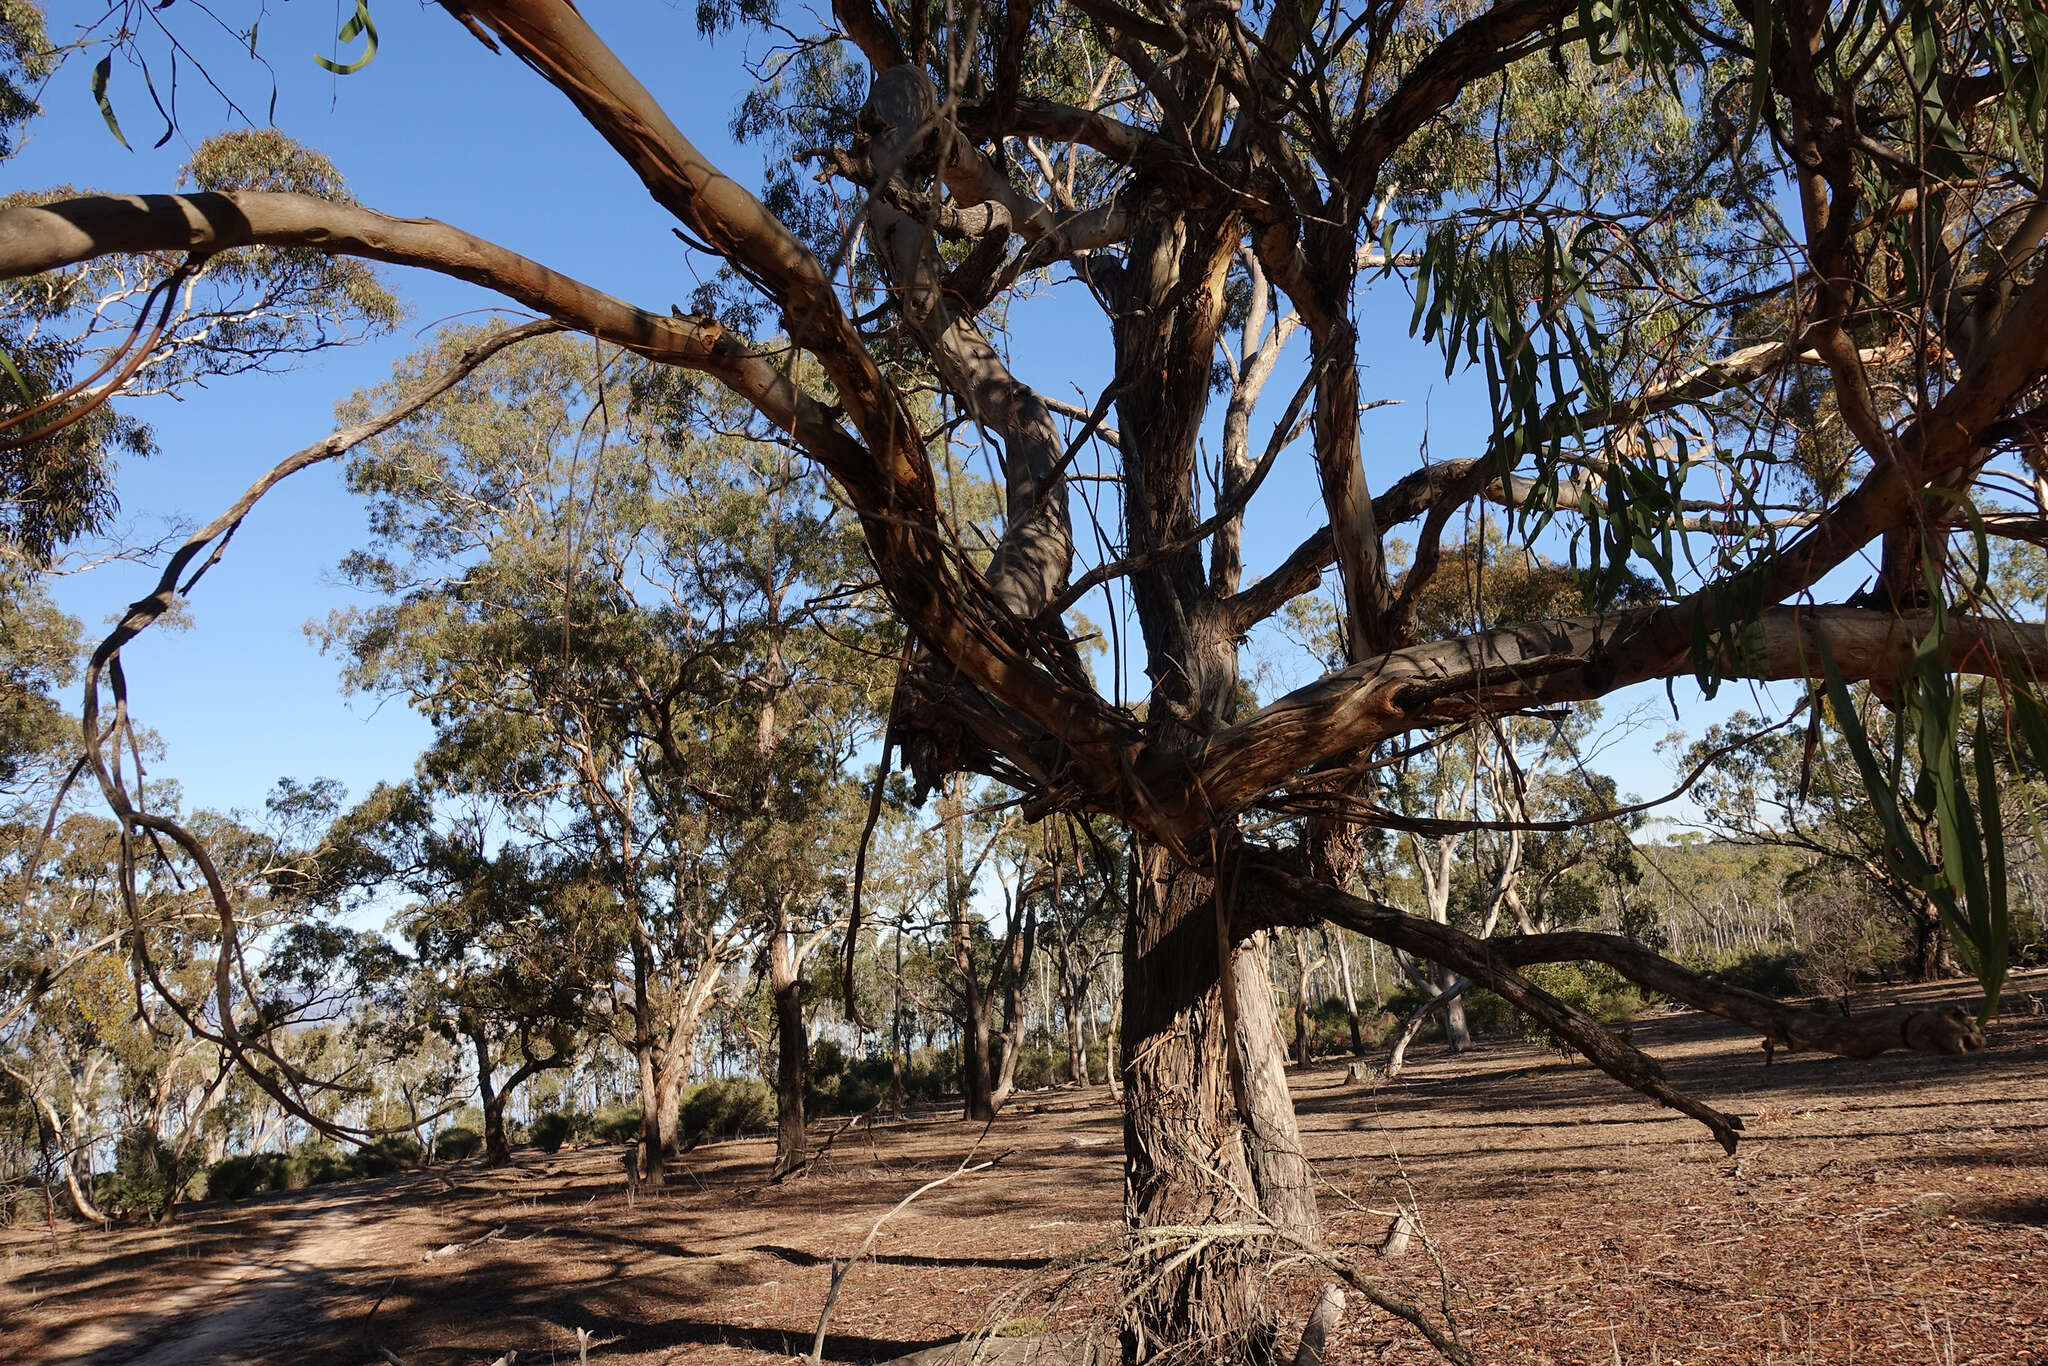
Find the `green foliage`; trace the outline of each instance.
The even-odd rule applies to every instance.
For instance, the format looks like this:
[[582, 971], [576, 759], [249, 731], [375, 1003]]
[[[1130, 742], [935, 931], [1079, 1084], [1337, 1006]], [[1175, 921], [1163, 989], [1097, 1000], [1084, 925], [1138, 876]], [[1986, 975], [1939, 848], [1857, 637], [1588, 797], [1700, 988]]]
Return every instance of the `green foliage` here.
[[[1656, 1005], [1658, 1000], [1603, 965], [1543, 964], [1526, 969], [1524, 973], [1535, 985], [1597, 1021], [1611, 1022], [1631, 1019]], [[1548, 1027], [1535, 1021], [1490, 991], [1475, 989], [1466, 992], [1466, 1020], [1475, 1034], [1514, 1037], [1535, 1041], [1554, 1039]]]
[[13, 155], [21, 129], [41, 111], [31, 92], [52, 74], [58, 58], [50, 43], [43, 10], [36, 0], [0, 0], [0, 163]]
[[636, 1139], [642, 1131], [642, 1111], [637, 1107], [621, 1107], [613, 1106], [601, 1109], [591, 1117], [590, 1131], [593, 1136], [604, 1142], [622, 1142]]
[[[346, 1152], [323, 1140], [310, 1140], [285, 1153], [272, 1152], [231, 1156], [205, 1170], [204, 1191], [206, 1198], [232, 1200], [264, 1193], [299, 1190], [315, 1185], [393, 1175], [416, 1167], [424, 1151], [416, 1140], [402, 1135], [386, 1135]], [[442, 1136], [440, 1153], [449, 1158], [448, 1143], [457, 1131], [450, 1130]], [[481, 1139], [472, 1133], [468, 1147], [473, 1152]]]
[[549, 1111], [536, 1117], [529, 1127], [528, 1136], [533, 1145], [548, 1154], [556, 1153], [568, 1139], [576, 1135], [579, 1130], [579, 1117], [567, 1111]]
[[95, 1193], [104, 1209], [117, 1212], [154, 1215], [168, 1208], [204, 1166], [190, 1149], [182, 1157], [152, 1129], [136, 1128], [121, 1134], [115, 1145], [115, 1168]]
[[434, 1150], [437, 1158], [448, 1160], [461, 1160], [475, 1155], [482, 1148], [483, 1136], [479, 1130], [467, 1125], [457, 1124], [441, 1132], [435, 1141]]
[[1688, 960], [1684, 965], [1717, 983], [1741, 988], [1778, 999], [1787, 999], [1802, 994], [1808, 979], [1805, 955], [1793, 946], [1776, 946], [1765, 948], [1739, 950], [1713, 955], [1699, 955]]
[[679, 1139], [685, 1148], [705, 1142], [722, 1140], [765, 1130], [773, 1125], [776, 1113], [774, 1092], [765, 1082], [751, 1078], [702, 1082], [686, 1089], [679, 1111]]
[[358, 1176], [371, 1177], [390, 1175], [417, 1165], [424, 1151], [416, 1139], [403, 1135], [386, 1135], [377, 1138], [349, 1153], [348, 1160], [352, 1171]]
[[229, 1200], [240, 1199], [251, 1195], [293, 1188], [288, 1181], [289, 1158], [283, 1153], [261, 1153], [232, 1156], [210, 1167], [206, 1173], [205, 1192], [207, 1198]]

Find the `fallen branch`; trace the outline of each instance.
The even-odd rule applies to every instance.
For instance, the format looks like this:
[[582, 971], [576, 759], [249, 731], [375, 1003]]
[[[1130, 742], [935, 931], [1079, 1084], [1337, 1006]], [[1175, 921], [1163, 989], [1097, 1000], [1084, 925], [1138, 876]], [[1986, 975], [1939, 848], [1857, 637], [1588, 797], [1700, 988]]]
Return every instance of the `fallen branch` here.
[[452, 1243], [424, 1253], [422, 1260], [429, 1263], [468, 1251], [484, 1243], [500, 1237], [507, 1231], [508, 1226], [500, 1226], [479, 1237], [462, 1243]]

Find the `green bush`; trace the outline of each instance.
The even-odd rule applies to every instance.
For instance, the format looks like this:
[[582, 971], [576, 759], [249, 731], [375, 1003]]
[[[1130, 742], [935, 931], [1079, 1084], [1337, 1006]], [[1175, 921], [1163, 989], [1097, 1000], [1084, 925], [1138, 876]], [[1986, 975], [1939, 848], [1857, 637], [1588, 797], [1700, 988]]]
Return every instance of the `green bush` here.
[[838, 1077], [846, 1071], [848, 1061], [842, 1047], [837, 1041], [827, 1038], [821, 1038], [812, 1043], [809, 1064], [809, 1076], [814, 1081], [823, 1081]]
[[558, 1152], [565, 1141], [576, 1134], [578, 1126], [576, 1116], [569, 1112], [561, 1111], [551, 1111], [538, 1116], [530, 1127], [531, 1142], [542, 1151], [551, 1154]]
[[1770, 948], [1735, 951], [1709, 956], [1702, 955], [1691, 958], [1686, 965], [1716, 983], [1745, 989], [1778, 999], [1784, 999], [1806, 994], [1804, 986], [1809, 974], [1805, 955], [1792, 946], [1775, 946]]
[[591, 1119], [588, 1129], [591, 1135], [606, 1142], [624, 1142], [638, 1137], [642, 1127], [642, 1111], [637, 1107], [608, 1106], [598, 1111]]
[[348, 1163], [354, 1176], [373, 1177], [390, 1175], [417, 1165], [422, 1152], [420, 1144], [409, 1136], [389, 1135], [374, 1140], [349, 1156]]
[[294, 1148], [288, 1155], [286, 1172], [288, 1189], [295, 1189], [353, 1179], [357, 1174], [350, 1157], [344, 1155], [330, 1143], [317, 1139], [307, 1141]]
[[174, 1193], [179, 1193], [199, 1175], [203, 1167], [196, 1153], [189, 1151], [180, 1158], [153, 1130], [137, 1127], [117, 1138], [115, 1170], [96, 1183], [97, 1203], [119, 1212], [155, 1212], [167, 1208]]
[[229, 1157], [211, 1167], [206, 1174], [206, 1193], [209, 1198], [233, 1200], [256, 1194], [286, 1189], [286, 1170], [288, 1158], [282, 1153], [257, 1153]]
[[772, 1126], [776, 1112], [774, 1093], [766, 1083], [752, 1078], [711, 1081], [686, 1089], [679, 1114], [680, 1141], [686, 1149], [702, 1142], [731, 1138], [746, 1132], [758, 1132]]
[[466, 1125], [457, 1124], [441, 1133], [435, 1145], [436, 1157], [443, 1160], [460, 1160], [475, 1155], [482, 1147], [482, 1136], [479, 1131]]
[[[1524, 974], [1539, 987], [1597, 1021], [1607, 1022], [1631, 1019], [1655, 1004], [1657, 1000], [1612, 970], [1601, 965], [1551, 964], [1529, 967]], [[1477, 988], [1466, 991], [1466, 1020], [1474, 1035], [1517, 1037], [1534, 1041], [1551, 1038], [1550, 1029], [1526, 1016], [1494, 993]], [[1440, 1032], [1440, 1023], [1428, 1027]]]

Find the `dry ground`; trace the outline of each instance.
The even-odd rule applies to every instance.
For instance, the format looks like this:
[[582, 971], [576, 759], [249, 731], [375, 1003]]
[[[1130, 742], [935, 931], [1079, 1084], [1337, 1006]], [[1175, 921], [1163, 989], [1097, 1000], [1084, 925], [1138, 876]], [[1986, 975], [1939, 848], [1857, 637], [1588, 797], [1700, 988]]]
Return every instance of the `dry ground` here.
[[[1755, 1042], [1696, 1014], [1672, 1014], [1637, 1025], [1636, 1041], [1667, 1061], [1676, 1082], [1746, 1117], [1751, 1135], [1738, 1167], [1701, 1130], [1538, 1046], [1490, 1044], [1458, 1060], [1423, 1048], [1407, 1076], [1377, 1091], [1343, 1085], [1336, 1064], [1296, 1074], [1295, 1093], [1335, 1245], [1365, 1256], [1397, 1202], [1414, 1201], [1452, 1282], [1451, 1302], [1483, 1361], [1607, 1366], [2048, 1363], [2048, 1020], [2019, 1003], [1984, 1054], [1955, 1059], [1895, 1055], [1863, 1064], [1799, 1055], [1765, 1068]], [[517, 1348], [522, 1364], [576, 1360], [575, 1328], [594, 1334], [594, 1363], [762, 1366], [808, 1349], [831, 1269], [907, 1191], [956, 1167], [978, 1130], [937, 1114], [845, 1135], [812, 1177], [781, 1187], [766, 1184], [767, 1142], [731, 1142], [690, 1153], [671, 1187], [627, 1205], [614, 1148], [525, 1154], [507, 1171], [467, 1167], [188, 1210], [167, 1226], [113, 1231], [18, 1229], [0, 1234], [0, 1360], [40, 1363], [372, 1362], [385, 1346], [414, 1366], [484, 1363]], [[1120, 1204], [1119, 1118], [1102, 1091], [1029, 1094], [1008, 1108], [980, 1150], [1006, 1159], [930, 1193], [883, 1229], [874, 1259], [851, 1272], [832, 1322], [826, 1360], [865, 1363], [941, 1343], [991, 1317], [1075, 1322], [1107, 1292], [1099, 1284], [1061, 1307], [1006, 1302], [1051, 1260], [1111, 1236]], [[1356, 1301], [1331, 1360], [1425, 1362], [1429, 1353], [1398, 1323], [1361, 1313]], [[1437, 1269], [1420, 1250], [1375, 1268], [1402, 1294], [1435, 1302]], [[1298, 1323], [1318, 1283], [1299, 1271], [1279, 1286], [1290, 1323]], [[428, 1262], [426, 1252], [501, 1230], [503, 1234]], [[2048, 978], [2024, 983], [2048, 1001]]]

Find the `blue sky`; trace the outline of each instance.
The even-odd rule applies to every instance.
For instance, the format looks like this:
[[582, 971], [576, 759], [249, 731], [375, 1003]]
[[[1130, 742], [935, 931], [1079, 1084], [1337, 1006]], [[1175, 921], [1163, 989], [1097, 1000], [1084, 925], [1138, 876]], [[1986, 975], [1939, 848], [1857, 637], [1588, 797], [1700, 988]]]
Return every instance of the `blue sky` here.
[[[336, 161], [362, 203], [390, 214], [441, 218], [654, 310], [687, 300], [698, 279], [668, 220], [621, 161], [544, 82], [511, 57], [493, 55], [439, 9], [388, 0], [375, 6], [382, 47], [362, 73], [336, 78], [315, 67], [312, 54], [331, 51], [340, 11], [298, 0], [265, 15], [261, 48], [278, 72], [277, 124]], [[262, 503], [195, 595], [193, 631], [150, 634], [124, 652], [137, 715], [168, 744], [159, 775], [178, 779], [190, 804], [254, 809], [277, 778], [337, 777], [355, 794], [408, 772], [427, 730], [402, 704], [340, 696], [335, 667], [304, 636], [303, 625], [352, 600], [333, 567], [365, 538], [365, 512], [331, 465], [298, 475]], [[149, 400], [135, 410], [158, 430], [162, 453], [121, 471], [122, 509], [144, 539], [209, 517], [279, 458], [327, 434], [335, 400], [386, 377], [392, 363], [441, 320], [499, 304], [485, 291], [420, 272], [385, 272], [412, 311], [405, 330], [384, 342], [328, 353], [294, 374], [226, 380], [183, 401]], [[1477, 452], [1487, 431], [1485, 392], [1473, 381], [1446, 383], [1437, 352], [1407, 340], [1408, 304], [1397, 284], [1383, 284], [1369, 322], [1364, 395], [1405, 400], [1365, 415], [1368, 480], [1379, 489], [1415, 466], [1425, 435], [1435, 459]], [[696, 142], [742, 182], [759, 183], [761, 152], [731, 144], [726, 123], [749, 79], [745, 44], [701, 41], [689, 7], [585, 0], [583, 11]], [[160, 124], [134, 71], [116, 66], [111, 92], [134, 152], [109, 135], [87, 88], [90, 58], [68, 62], [44, 94], [46, 114], [6, 171], [12, 188], [67, 184], [128, 193], [169, 190], [189, 149], [182, 137], [151, 151]], [[1091, 304], [1057, 294], [1021, 309], [1014, 366], [1045, 393], [1091, 403], [1107, 372], [1106, 330]], [[1284, 458], [1247, 531], [1248, 570], [1269, 568], [1323, 519], [1311, 463], [1303, 445]], [[1650, 796], [1671, 786], [1671, 764], [1650, 746], [1675, 724], [1660, 687], [1610, 700], [1610, 716], [1654, 698], [1658, 719], [1596, 760], [1627, 791]], [[57, 582], [58, 599], [92, 628], [153, 584], [153, 570], [118, 563]], [[1751, 698], [1735, 684], [1707, 705], [1688, 681], [1677, 688], [1682, 727], [1695, 733]], [[184, 135], [196, 139], [234, 122], [189, 76], [179, 94]], [[222, 80], [260, 118], [269, 92], [261, 73], [224, 49], [215, 55]], [[1298, 370], [1272, 381], [1276, 411]]]

